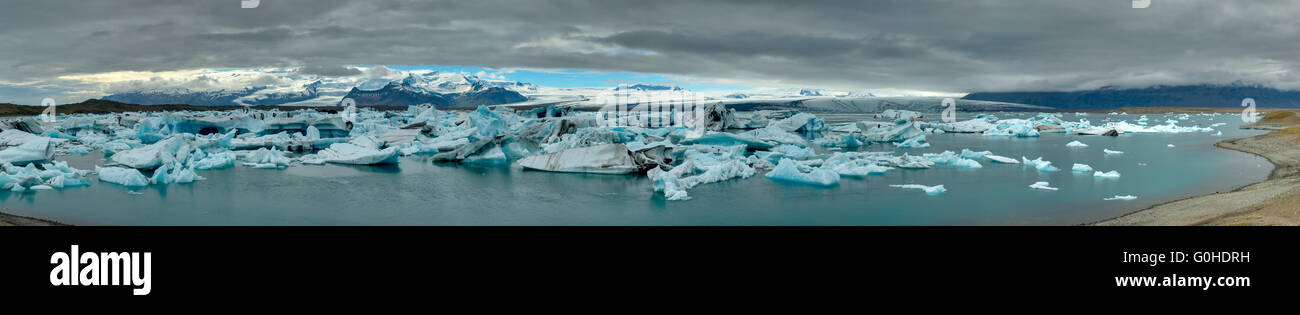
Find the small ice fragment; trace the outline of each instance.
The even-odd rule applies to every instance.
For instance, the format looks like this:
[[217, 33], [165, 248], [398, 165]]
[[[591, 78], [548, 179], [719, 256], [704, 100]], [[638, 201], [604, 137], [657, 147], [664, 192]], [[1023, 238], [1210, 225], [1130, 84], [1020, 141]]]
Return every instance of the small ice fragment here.
[[1001, 156], [989, 154], [984, 156], [994, 162], [1006, 164], [1019, 164], [1020, 162], [1012, 158]]
[[1118, 178], [1122, 175], [1117, 171], [1111, 170], [1113, 171], [1106, 172], [1102, 172], [1098, 171], [1093, 173], [1094, 177], [1113, 178]]
[[929, 186], [914, 184], [908, 184], [906, 185], [890, 185], [890, 187], [902, 188], [907, 189], [917, 189], [922, 190], [928, 195], [938, 195], [947, 192], [943, 185]]
[[1052, 172], [1059, 171], [1059, 169], [1051, 165], [1053, 162], [1043, 160], [1042, 157], [1037, 158], [1033, 160], [1030, 160], [1022, 156], [1022, 162], [1027, 166], [1036, 168], [1039, 172]]
[[1104, 198], [1105, 201], [1122, 200], [1128, 201], [1129, 200], [1134, 200], [1138, 197], [1131, 195], [1116, 195], [1116, 196], [1108, 198]]
[[1078, 173], [1083, 173], [1094, 172], [1093, 168], [1088, 165], [1084, 164], [1074, 163], [1072, 169], [1073, 172]]
[[1088, 145], [1076, 140], [1071, 142], [1066, 145], [1068, 147], [1078, 147], [1076, 148], [1088, 147]]
[[1174, 144], [1168, 144], [1167, 147], [1172, 148], [1176, 147], [1175, 146]]
[[48, 190], [55, 189], [51, 186], [41, 184], [43, 185], [35, 185], [30, 187], [30, 189], [35, 190]]
[[1048, 190], [1054, 191], [1058, 190], [1058, 188], [1052, 187], [1049, 186], [1049, 182], [1046, 182], [1040, 181], [1028, 186], [1033, 189]]
[[1116, 151], [1108, 149], [1103, 149], [1103, 152], [1108, 155], [1122, 154], [1125, 152], [1121, 151]]

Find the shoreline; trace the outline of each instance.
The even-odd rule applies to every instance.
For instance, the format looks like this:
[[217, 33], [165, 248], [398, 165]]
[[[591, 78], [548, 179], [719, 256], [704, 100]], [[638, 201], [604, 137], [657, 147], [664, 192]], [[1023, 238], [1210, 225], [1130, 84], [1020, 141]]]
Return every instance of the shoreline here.
[[1248, 153], [1263, 157], [1275, 166], [1266, 180], [1240, 187], [1231, 191], [1201, 195], [1162, 203], [1116, 217], [1083, 225], [1098, 226], [1207, 225], [1300, 225], [1300, 217], [1295, 214], [1296, 203], [1290, 201], [1300, 197], [1300, 145], [1296, 144], [1297, 137], [1280, 131], [1284, 128], [1256, 127], [1274, 131], [1266, 134], [1242, 138], [1224, 140], [1216, 143], [1216, 147]]
[[0, 227], [7, 226], [69, 226], [69, 224], [65, 224], [60, 222], [36, 218], [16, 215], [11, 214], [0, 211]]

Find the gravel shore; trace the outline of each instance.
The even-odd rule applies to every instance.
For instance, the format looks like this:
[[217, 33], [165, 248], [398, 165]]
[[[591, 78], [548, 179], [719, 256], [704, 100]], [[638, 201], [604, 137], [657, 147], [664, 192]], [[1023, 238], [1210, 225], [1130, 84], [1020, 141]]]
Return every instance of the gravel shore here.
[[1200, 196], [1164, 203], [1119, 217], [1091, 224], [1094, 225], [1300, 225], [1300, 165], [1300, 136], [1295, 133], [1295, 128], [1278, 127], [1259, 127], [1257, 128], [1278, 130], [1268, 134], [1252, 137], [1221, 141], [1215, 146], [1259, 155], [1269, 160], [1275, 167], [1267, 180], [1246, 186], [1233, 191]]

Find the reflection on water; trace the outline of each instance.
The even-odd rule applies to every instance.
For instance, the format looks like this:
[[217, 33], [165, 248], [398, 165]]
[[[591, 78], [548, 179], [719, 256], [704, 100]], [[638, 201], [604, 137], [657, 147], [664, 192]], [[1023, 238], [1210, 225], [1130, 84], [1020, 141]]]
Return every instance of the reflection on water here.
[[[132, 188], [97, 182], [90, 187], [22, 193], [0, 192], [0, 205], [16, 214], [57, 220], [74, 224], [145, 225], [964, 225], [1075, 224], [1113, 217], [1158, 203], [1195, 195], [1230, 190], [1265, 178], [1271, 167], [1265, 159], [1244, 153], [1214, 148], [1212, 144], [1222, 139], [1262, 133], [1234, 128], [1241, 123], [1237, 116], [1195, 117], [1179, 125], [1226, 123], [1221, 137], [1206, 133], [1170, 135], [1134, 134], [1112, 137], [1045, 134], [1039, 138], [1012, 138], [965, 134], [930, 134], [931, 148], [902, 150], [881, 143], [865, 147], [864, 151], [904, 151], [915, 154], [967, 148], [1012, 157], [1044, 157], [1063, 171], [1045, 174], [1023, 166], [986, 163], [983, 169], [938, 168], [927, 170], [890, 170], [886, 175], [842, 179], [837, 187], [812, 187], [771, 181], [761, 177], [702, 185], [691, 190], [691, 201], [667, 201], [654, 192], [648, 178], [634, 176], [546, 173], [505, 166], [485, 166], [430, 163], [428, 157], [404, 157], [399, 165], [382, 166], [310, 165], [277, 170], [234, 168], [199, 172], [208, 179], [196, 183]], [[1122, 178], [1100, 179], [1068, 170], [1073, 163], [1084, 163], [1100, 171], [1118, 170]], [[99, 151], [88, 155], [59, 157], [84, 170], [106, 162]], [[891, 184], [946, 185], [948, 193], [930, 197], [919, 191], [891, 188]], [[1048, 181], [1060, 191], [1031, 190], [1027, 186], [1037, 181]], [[1137, 195], [1136, 201], [1101, 201], [1113, 195]], [[831, 122], [859, 120], [869, 116], [837, 115]], [[1091, 146], [1072, 150], [1064, 145], [1076, 139]], [[1102, 148], [1125, 151], [1121, 156], [1105, 156]], [[1153, 122], [1177, 118], [1148, 114]], [[1085, 116], [1096, 124], [1106, 115]], [[1135, 120], [1137, 115], [1111, 118]], [[1063, 119], [1080, 119], [1069, 113]]]

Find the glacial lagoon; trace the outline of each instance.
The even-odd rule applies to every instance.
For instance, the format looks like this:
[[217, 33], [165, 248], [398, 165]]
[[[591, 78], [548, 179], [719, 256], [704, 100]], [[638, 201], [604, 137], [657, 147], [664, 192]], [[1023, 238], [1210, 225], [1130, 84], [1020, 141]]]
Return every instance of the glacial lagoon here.
[[[1044, 173], [1023, 164], [984, 163], [982, 168], [973, 169], [938, 166], [925, 170], [893, 169], [881, 175], [842, 178], [834, 187], [820, 187], [769, 180], [762, 169], [753, 177], [700, 185], [690, 189], [691, 200], [670, 201], [656, 191], [646, 176], [557, 173], [524, 170], [517, 166], [433, 163], [428, 155], [403, 156], [397, 165], [366, 166], [326, 164], [262, 170], [241, 165], [199, 172], [206, 179], [192, 183], [125, 187], [96, 180], [90, 187], [20, 192], [0, 191], [0, 204], [10, 213], [75, 224], [102, 225], [1070, 225], [1107, 219], [1156, 204], [1197, 195], [1231, 190], [1266, 178], [1273, 165], [1254, 155], [1213, 147], [1219, 140], [1256, 135], [1264, 131], [1237, 129], [1242, 123], [1238, 115], [1189, 115], [1179, 126], [1224, 124], [1212, 132], [1122, 134], [1118, 137], [1049, 133], [1036, 137], [1012, 137], [975, 134], [928, 134], [929, 148], [902, 149], [887, 143], [870, 144], [855, 150], [907, 152], [911, 155], [968, 149], [1019, 159], [1043, 157], [1062, 170]], [[85, 155], [73, 154], [55, 157], [81, 170], [109, 163], [98, 149]], [[1139, 115], [1065, 114], [1061, 120], [1135, 120]], [[1070, 171], [1073, 163], [1086, 164], [1099, 171], [1119, 171], [1120, 178], [1100, 178]], [[818, 115], [829, 125], [871, 119], [869, 114]], [[892, 186], [910, 184], [946, 186], [946, 192], [936, 195]], [[1035, 113], [991, 113], [1003, 118], [1030, 118]], [[1043, 180], [1059, 190], [1030, 189], [1029, 185]], [[1179, 115], [1146, 115], [1154, 122], [1179, 119]], [[1117, 195], [1137, 195], [1135, 200], [1102, 200]], [[1078, 140], [1089, 147], [1071, 148], [1065, 144]], [[1125, 152], [1118, 155], [1103, 154], [1103, 148]], [[837, 151], [814, 146], [819, 154]]]

